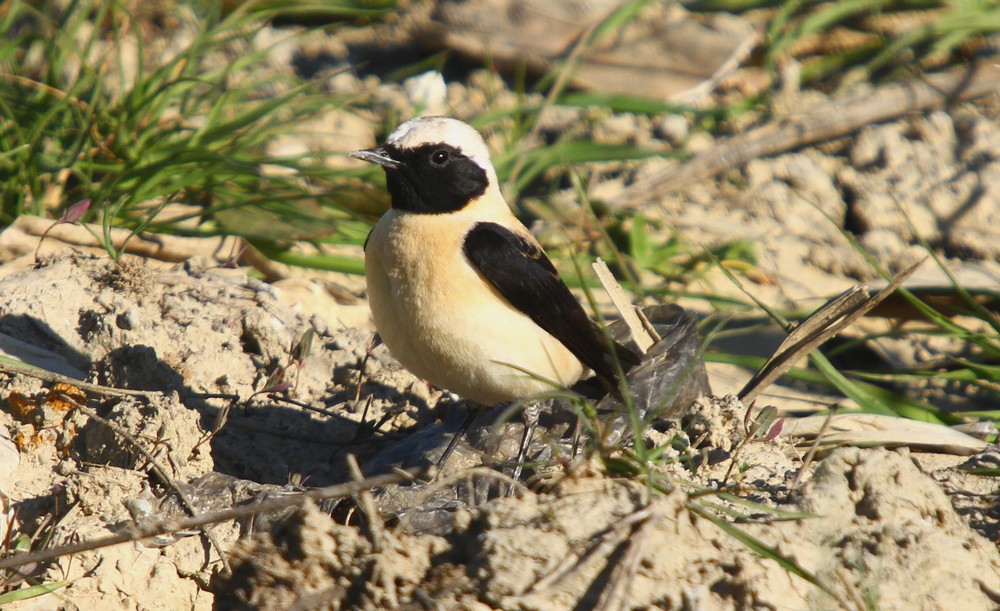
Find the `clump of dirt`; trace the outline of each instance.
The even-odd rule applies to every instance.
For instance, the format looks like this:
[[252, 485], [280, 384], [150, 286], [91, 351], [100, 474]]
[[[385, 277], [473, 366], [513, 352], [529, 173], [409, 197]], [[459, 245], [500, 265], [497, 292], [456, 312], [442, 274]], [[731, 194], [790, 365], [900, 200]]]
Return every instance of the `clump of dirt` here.
[[[378, 419], [387, 432], [428, 418], [438, 395], [393, 363], [381, 348], [367, 360], [365, 377], [358, 371], [372, 338], [369, 331], [331, 332], [329, 325], [316, 325], [280, 303], [273, 289], [236, 271], [180, 267], [172, 270], [149, 269], [137, 260], [120, 267], [106, 258], [75, 255], [48, 260], [38, 268], [0, 280], [0, 288], [7, 297], [0, 306], [0, 345], [10, 356], [70, 376], [49, 390], [30, 372], [3, 377], [6, 407], [0, 418], [19, 452], [0, 486], [19, 506], [13, 532], [48, 531], [50, 546], [106, 537], [132, 524], [190, 515], [176, 500], [174, 488], [183, 488], [199, 513], [246, 502], [290, 480], [330, 483], [347, 478], [342, 452], [372, 455], [381, 445], [367, 433]], [[69, 581], [60, 596], [84, 608], [129, 606], [139, 602], [148, 608], [210, 607], [209, 579], [221, 568], [220, 551], [203, 536], [181, 536], [153, 541], [158, 547], [118, 546], [64, 558], [36, 570], [41, 582]], [[284, 366], [297, 403], [320, 411], [307, 411], [293, 403], [277, 403], [262, 391], [270, 372]], [[211, 531], [222, 552], [250, 527], [228, 521]], [[291, 363], [291, 349], [310, 328], [316, 336], [311, 352], [299, 363]], [[74, 385], [72, 378], [88, 378], [101, 386]], [[354, 401], [361, 380], [367, 403]]]
[[291, 518], [277, 525], [272, 531], [238, 543], [233, 551], [234, 574], [220, 581], [216, 603], [219, 608], [249, 607], [260, 609], [306, 608], [310, 609], [369, 608], [394, 608], [411, 596], [430, 568], [432, 559], [448, 549], [444, 539], [432, 536], [415, 537], [404, 533], [380, 532], [377, 545], [357, 528], [338, 524], [311, 503]]
[[[627, 600], [629, 605], [669, 609], [759, 606], [805, 608], [863, 607], [868, 600], [893, 609], [929, 604], [935, 608], [988, 608], [1000, 586], [1000, 552], [968, 527], [933, 480], [921, 472], [906, 455], [884, 450], [843, 449], [826, 457], [794, 502], [781, 504], [781, 511], [809, 514], [797, 520], [773, 521], [762, 507], [736, 528], [802, 568], [813, 582], [762, 556], [706, 518], [711, 497], [694, 497], [678, 487], [670, 494], [653, 496], [639, 482], [611, 478], [583, 467], [542, 491], [522, 493], [488, 503], [474, 519], [459, 520], [457, 530], [445, 539], [429, 537], [418, 547], [410, 535], [391, 533], [389, 538], [404, 537], [410, 572], [404, 575], [380, 564], [393, 556], [373, 554], [372, 544], [355, 529], [346, 528], [311, 510], [268, 535], [240, 544], [234, 577], [220, 585], [225, 601], [249, 603], [258, 607], [377, 608], [387, 575], [393, 576], [398, 600], [431, 599], [447, 606], [542, 609], [589, 608]], [[949, 558], [947, 567], [939, 566], [942, 553]]]
[[[133, 396], [124, 398], [111, 406], [102, 416], [115, 424], [117, 429], [123, 430], [134, 439], [148, 440], [152, 442], [152, 455], [161, 457], [179, 473], [192, 477], [212, 472], [215, 466], [209, 451], [200, 451], [198, 447], [203, 438], [203, 431], [198, 413], [186, 407], [174, 397], [153, 396], [140, 399]], [[81, 459], [91, 463], [133, 470], [142, 470], [147, 463], [147, 458], [138, 450], [124, 445], [119, 433], [102, 423], [90, 420], [82, 428], [82, 438], [79, 450]]]
[[[804, 533], [783, 525], [789, 542], [805, 548], [804, 553], [796, 551], [795, 558], [814, 558], [816, 574], [839, 582], [849, 600], [876, 601], [885, 608], [925, 605], [931, 608], [987, 608], [997, 603], [996, 593], [1000, 591], [1000, 559], [997, 548], [982, 538], [960, 517], [936, 482], [925, 474], [905, 455], [883, 450], [855, 449], [837, 450], [820, 463], [799, 504], [802, 510], [821, 517], [802, 521]], [[802, 546], [803, 537], [812, 544]]]
[[994, 121], [974, 112], [964, 111], [953, 115], [937, 111], [908, 123], [902, 122], [867, 127], [859, 133], [849, 152], [850, 163], [838, 175], [841, 190], [850, 203], [851, 227], [862, 236], [862, 243], [877, 254], [886, 255], [903, 252], [906, 245], [926, 241], [940, 248], [948, 256], [989, 260], [1000, 258], [1000, 246], [995, 229], [1000, 221], [1000, 182], [995, 178], [1000, 170], [1000, 130]]
[[[658, 205], [643, 210], [681, 230], [687, 240], [708, 245], [725, 240], [742, 239], [754, 242], [759, 250], [758, 265], [780, 284], [785, 298], [800, 299], [812, 297], [811, 288], [850, 279], [871, 280], [878, 274], [844, 237], [843, 231], [855, 236], [875, 261], [895, 273], [927, 257], [922, 244], [928, 242], [959, 268], [963, 261], [995, 262], [1000, 255], [995, 229], [999, 197], [993, 169], [1000, 154], [994, 110], [986, 106], [934, 112], [904, 120], [865, 127], [857, 135], [799, 151], [752, 161], [725, 181], [701, 183], [663, 198]], [[635, 170], [640, 177], [664, 165], [663, 160], [650, 160]], [[796, 112], [809, 108], [812, 92], [800, 92]]]
[[[232, 475], [281, 484], [296, 473], [319, 484], [338, 480], [343, 460], [332, 460], [331, 442], [348, 441], [358, 431], [362, 412], [371, 423], [385, 418], [385, 431], [427, 420], [438, 395], [388, 359], [383, 347], [367, 361], [365, 377], [358, 372], [373, 334], [363, 330], [336, 332], [281, 305], [275, 288], [251, 279], [244, 272], [222, 269], [151, 270], [134, 263], [123, 269], [102, 258], [68, 257], [0, 282], [9, 297], [0, 308], [0, 348], [28, 363], [43, 362], [49, 369], [82, 379], [88, 376], [101, 385], [176, 395], [180, 411], [163, 413], [169, 418], [149, 418], [128, 403], [111, 414], [136, 422], [135, 434], [154, 440], [173, 433], [156, 429], [172, 426], [170, 418], [195, 419], [204, 432], [228, 423], [200, 452], [213, 458], [216, 467]], [[321, 406], [340, 416], [335, 420], [290, 404], [276, 405], [256, 391], [264, 390], [270, 373], [282, 369], [294, 395], [302, 402]], [[287, 434], [304, 425], [314, 433], [292, 459], [287, 451]], [[317, 335], [311, 353], [298, 364], [293, 363], [292, 350], [308, 330]], [[186, 457], [203, 434], [186, 430], [184, 443], [175, 444], [175, 455]], [[4, 342], [3, 338], [26, 338], [35, 348], [29, 354], [20, 343]], [[373, 401], [361, 406], [353, 400], [359, 392]], [[93, 459], [115, 458], [98, 450]], [[240, 410], [231, 410], [233, 404], [248, 401]], [[248, 463], [248, 451], [257, 459]], [[155, 409], [147, 400], [145, 410]]]

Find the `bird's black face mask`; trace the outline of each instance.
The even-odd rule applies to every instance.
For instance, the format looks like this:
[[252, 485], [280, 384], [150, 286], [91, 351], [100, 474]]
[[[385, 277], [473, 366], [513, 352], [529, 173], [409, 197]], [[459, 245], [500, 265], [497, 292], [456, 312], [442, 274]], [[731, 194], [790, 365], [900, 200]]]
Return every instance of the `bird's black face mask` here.
[[384, 155], [396, 163], [390, 164], [375, 161], [385, 168], [388, 188], [393, 208], [414, 212], [431, 214], [458, 211], [485, 193], [489, 183], [487, 172], [474, 161], [463, 154], [459, 148], [446, 144], [423, 144], [413, 149], [402, 149], [389, 145], [383, 147]]

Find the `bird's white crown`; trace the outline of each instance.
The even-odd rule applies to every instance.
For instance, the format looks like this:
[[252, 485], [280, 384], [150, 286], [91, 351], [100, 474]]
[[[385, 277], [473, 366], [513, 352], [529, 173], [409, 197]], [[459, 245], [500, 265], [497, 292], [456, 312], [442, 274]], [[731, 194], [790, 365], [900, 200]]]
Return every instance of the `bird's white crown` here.
[[487, 171], [492, 184], [496, 183], [495, 172], [490, 160], [489, 150], [482, 136], [471, 126], [459, 120], [441, 116], [425, 116], [408, 120], [396, 128], [389, 136], [385, 143], [403, 149], [411, 149], [426, 144], [444, 143], [458, 148], [478, 165]]

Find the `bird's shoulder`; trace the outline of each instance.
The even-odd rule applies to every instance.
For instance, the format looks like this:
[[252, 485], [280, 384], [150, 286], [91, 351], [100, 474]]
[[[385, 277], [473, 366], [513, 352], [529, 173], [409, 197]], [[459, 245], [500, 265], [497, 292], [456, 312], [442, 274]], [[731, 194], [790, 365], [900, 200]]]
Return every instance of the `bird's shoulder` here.
[[522, 224], [507, 224], [490, 221], [480, 221], [471, 225], [464, 238], [463, 248], [467, 257], [479, 266], [491, 268], [495, 273], [506, 273], [515, 276], [520, 273], [529, 272], [533, 274], [540, 272], [558, 278], [558, 273], [540, 245], [531, 233]]

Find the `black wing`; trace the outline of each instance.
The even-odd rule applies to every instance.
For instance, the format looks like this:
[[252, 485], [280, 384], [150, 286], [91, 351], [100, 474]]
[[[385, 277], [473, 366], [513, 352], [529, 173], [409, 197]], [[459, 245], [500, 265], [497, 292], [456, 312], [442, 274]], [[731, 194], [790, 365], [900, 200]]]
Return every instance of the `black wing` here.
[[[582, 362], [604, 380], [611, 381], [615, 379], [615, 369], [611, 359], [607, 340], [563, 282], [554, 266], [537, 244], [496, 223], [484, 222], [475, 225], [464, 238], [464, 253], [485, 279], [516, 308], [531, 318], [534, 322], [561, 342]], [[615, 351], [625, 370], [639, 362], [638, 356], [626, 348], [614, 343]]]

